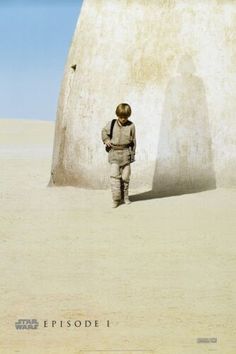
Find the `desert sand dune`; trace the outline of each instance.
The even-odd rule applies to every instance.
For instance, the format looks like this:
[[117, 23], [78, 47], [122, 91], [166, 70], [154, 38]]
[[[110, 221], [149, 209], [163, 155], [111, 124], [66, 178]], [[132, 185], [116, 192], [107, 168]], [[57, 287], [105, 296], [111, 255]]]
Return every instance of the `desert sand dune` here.
[[[1, 274], [0, 281], [1, 296], [0, 301], [1, 312], [0, 353], [70, 354], [99, 351], [107, 353], [120, 350], [134, 354], [137, 349], [144, 353], [177, 354], [198, 354], [213, 351], [220, 354], [235, 354], [235, 337], [236, 293], [235, 272], [236, 190], [220, 189], [199, 193], [166, 198], [135, 201], [130, 205], [112, 209], [110, 191], [95, 191], [69, 187], [47, 187], [50, 173], [54, 127], [53, 122], [10, 120], [0, 120], [0, 158], [1, 162], [0, 195], [1, 200], [0, 257]], [[25, 318], [38, 319], [39, 325], [38, 330], [15, 330], [15, 321]], [[66, 320], [99, 322], [99, 327], [66, 327]], [[217, 343], [196, 343], [198, 338], [217, 338]], [[132, 190], [133, 195], [144, 191]], [[52, 320], [58, 321], [52, 329]], [[105, 327], [108, 319], [111, 327]], [[43, 321], [48, 321], [45, 329]]]

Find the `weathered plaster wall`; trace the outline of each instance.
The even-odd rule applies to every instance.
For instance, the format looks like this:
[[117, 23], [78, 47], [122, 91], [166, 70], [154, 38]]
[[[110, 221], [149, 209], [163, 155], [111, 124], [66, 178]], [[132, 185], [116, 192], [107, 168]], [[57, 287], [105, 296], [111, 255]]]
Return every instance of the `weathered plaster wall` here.
[[[107, 157], [100, 139], [100, 132], [105, 123], [113, 118], [116, 106], [122, 102], [128, 102], [134, 110], [131, 119], [136, 123], [138, 144], [137, 151], [137, 159], [133, 166], [132, 185], [153, 188], [161, 194], [175, 193], [172, 185], [178, 185], [176, 192], [183, 192], [193, 189], [199, 190], [221, 186], [236, 186], [236, 151], [235, 147], [236, 125], [235, 121], [236, 109], [236, 1], [197, 0], [84, 0], [84, 2], [69, 54], [59, 101], [55, 136], [51, 183], [58, 185], [75, 185], [91, 188], [105, 188], [108, 184], [108, 170]], [[71, 67], [76, 65], [76, 71]]]

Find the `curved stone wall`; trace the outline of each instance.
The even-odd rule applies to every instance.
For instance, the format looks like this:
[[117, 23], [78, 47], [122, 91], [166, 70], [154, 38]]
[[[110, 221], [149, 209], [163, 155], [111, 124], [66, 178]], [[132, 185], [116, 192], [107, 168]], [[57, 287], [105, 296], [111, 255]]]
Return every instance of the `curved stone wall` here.
[[131, 105], [133, 112], [131, 119], [136, 124], [137, 136], [137, 154], [132, 173], [132, 188], [152, 189], [157, 195], [169, 195], [201, 190], [223, 186], [236, 186], [236, 151], [235, 147], [236, 125], [235, 121], [236, 103], [236, 5], [235, 1], [153, 0], [85, 0], [82, 9], [69, 53], [59, 100], [55, 136], [51, 180], [51, 185], [72, 185], [88, 188], [107, 188], [108, 182], [109, 168], [105, 151], [100, 136], [101, 129], [107, 122], [115, 117], [115, 107], [122, 102], [127, 102]]

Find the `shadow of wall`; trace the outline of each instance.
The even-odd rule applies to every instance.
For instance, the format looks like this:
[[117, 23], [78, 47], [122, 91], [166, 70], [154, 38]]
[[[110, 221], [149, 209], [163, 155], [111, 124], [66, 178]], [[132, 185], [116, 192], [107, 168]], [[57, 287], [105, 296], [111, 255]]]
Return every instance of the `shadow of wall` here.
[[216, 188], [216, 183], [213, 162], [211, 137], [209, 125], [208, 112], [205, 90], [203, 80], [194, 74], [195, 70], [191, 56], [184, 56], [179, 60], [178, 71], [179, 75], [171, 79], [167, 85], [161, 125], [157, 155], [152, 186], [152, 194], [158, 197], [176, 195], [201, 191]]

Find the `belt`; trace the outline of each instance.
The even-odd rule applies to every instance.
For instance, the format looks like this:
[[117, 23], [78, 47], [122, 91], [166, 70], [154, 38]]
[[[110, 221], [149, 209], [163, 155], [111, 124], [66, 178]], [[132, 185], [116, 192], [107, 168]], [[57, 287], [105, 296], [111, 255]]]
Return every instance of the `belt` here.
[[112, 144], [112, 149], [117, 150], [122, 150], [130, 147], [130, 144], [128, 144], [116, 145]]

